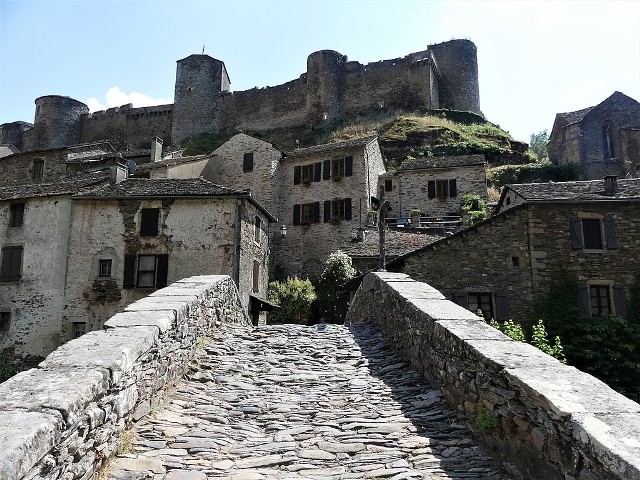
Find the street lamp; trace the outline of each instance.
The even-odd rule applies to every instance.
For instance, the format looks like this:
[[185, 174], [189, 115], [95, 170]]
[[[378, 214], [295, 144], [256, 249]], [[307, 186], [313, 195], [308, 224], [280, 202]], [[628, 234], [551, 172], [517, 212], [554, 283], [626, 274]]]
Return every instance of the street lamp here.
[[280, 228], [280, 236], [281, 238], [285, 238], [287, 234], [287, 230], [285, 225], [283, 223]]

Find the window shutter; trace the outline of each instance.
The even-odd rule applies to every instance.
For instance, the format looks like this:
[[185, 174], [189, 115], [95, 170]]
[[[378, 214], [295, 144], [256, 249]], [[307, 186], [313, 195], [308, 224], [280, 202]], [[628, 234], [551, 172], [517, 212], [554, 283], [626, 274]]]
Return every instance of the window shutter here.
[[345, 204], [345, 220], [351, 220], [352, 218], [352, 203], [351, 198], [345, 198], [344, 202]]
[[11, 252], [10, 247], [6, 247], [1, 250], [0, 276], [0, 281], [9, 281], [10, 277], [11, 265]]
[[294, 185], [299, 185], [301, 182], [301, 166], [295, 166], [294, 169]]
[[615, 284], [613, 287], [615, 307], [616, 315], [625, 318], [627, 317], [627, 305], [625, 289], [625, 284]]
[[497, 320], [503, 322], [509, 320], [510, 314], [510, 308], [508, 296], [506, 292], [500, 291], [495, 294], [496, 304], [496, 308]]
[[457, 184], [456, 179], [450, 179], [449, 182], [449, 197], [457, 197]]
[[352, 156], [348, 156], [346, 157], [345, 158], [345, 176], [352, 176], [353, 168], [353, 158]]
[[167, 286], [168, 270], [168, 254], [157, 254], [156, 288], [162, 288]]
[[319, 182], [321, 181], [322, 169], [322, 162], [318, 162], [314, 164], [314, 176], [313, 181], [315, 182]]
[[616, 231], [616, 226], [614, 217], [610, 213], [604, 217], [603, 221], [605, 234], [606, 244], [608, 249], [619, 249], [618, 245]]
[[323, 164], [323, 180], [329, 180], [331, 177], [331, 161], [329, 160], [324, 160]]
[[23, 251], [23, 247], [10, 247], [11, 253], [10, 257], [11, 259], [10, 264], [9, 281], [15, 281], [20, 279], [21, 275], [22, 255]]
[[463, 307], [468, 309], [468, 297], [466, 293], [464, 292], [456, 292], [454, 295], [455, 303]]
[[141, 211], [141, 218], [140, 235], [145, 236], [157, 236], [158, 234], [159, 208], [143, 208]]
[[293, 225], [300, 225], [301, 211], [301, 205], [299, 204], [294, 204], [293, 213]]
[[323, 210], [324, 216], [324, 223], [327, 223], [331, 221], [331, 201], [327, 200], [325, 201], [324, 202]]
[[436, 185], [435, 180], [429, 180], [428, 183], [428, 198], [431, 199], [432, 199], [436, 197]]
[[123, 288], [127, 289], [131, 289], [134, 285], [135, 267], [136, 255], [130, 254], [126, 254], [124, 261], [124, 267]]
[[571, 245], [573, 249], [582, 249], [584, 248], [582, 232], [582, 223], [580, 217], [570, 217], [570, 231]]
[[315, 223], [319, 223], [320, 221], [320, 202], [314, 202], [313, 207], [313, 222]]
[[579, 288], [579, 309], [581, 318], [586, 318], [590, 317], [590, 313], [591, 311], [590, 306], [589, 287], [586, 285], [579, 285], [578, 290]]

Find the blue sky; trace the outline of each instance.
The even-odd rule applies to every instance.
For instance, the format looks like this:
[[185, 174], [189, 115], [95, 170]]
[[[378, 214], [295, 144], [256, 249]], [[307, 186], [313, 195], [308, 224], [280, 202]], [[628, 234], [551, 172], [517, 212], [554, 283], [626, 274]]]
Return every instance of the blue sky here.
[[319, 49], [334, 49], [361, 63], [398, 57], [453, 38], [470, 38], [478, 47], [481, 108], [488, 119], [509, 131], [515, 138], [527, 141], [531, 133], [551, 128], [556, 112], [575, 110], [597, 104], [617, 89], [640, 101], [640, 0], [601, 1], [503, 0], [498, 1], [326, 0], [221, 1], [217, 0], [0, 0], [0, 123], [20, 120], [33, 122], [36, 97], [53, 94], [66, 95], [89, 104], [93, 110], [133, 102], [135, 107], [172, 102], [176, 60], [202, 51], [225, 62], [233, 91], [279, 84], [296, 78], [306, 70], [306, 56]]

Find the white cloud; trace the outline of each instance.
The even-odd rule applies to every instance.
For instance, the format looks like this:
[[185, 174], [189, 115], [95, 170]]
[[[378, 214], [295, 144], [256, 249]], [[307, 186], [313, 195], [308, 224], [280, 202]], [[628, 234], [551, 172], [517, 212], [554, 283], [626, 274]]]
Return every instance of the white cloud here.
[[117, 107], [131, 103], [135, 107], [143, 107], [173, 103], [173, 98], [153, 98], [145, 94], [138, 92], [125, 93], [119, 87], [115, 86], [109, 88], [106, 93], [103, 102], [94, 97], [87, 99], [85, 103], [87, 104], [91, 112], [103, 110], [108, 108]]

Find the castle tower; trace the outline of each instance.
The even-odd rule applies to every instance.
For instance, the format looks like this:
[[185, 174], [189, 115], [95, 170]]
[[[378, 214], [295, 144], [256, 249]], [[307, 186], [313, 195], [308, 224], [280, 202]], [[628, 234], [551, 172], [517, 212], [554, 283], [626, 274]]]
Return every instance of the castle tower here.
[[12, 144], [21, 151], [23, 150], [23, 136], [24, 132], [31, 129], [34, 125], [20, 121], [15, 122], [0, 124], [0, 144]]
[[89, 113], [89, 108], [83, 103], [67, 96], [49, 95], [35, 99], [36, 109], [33, 128], [24, 134], [24, 151], [55, 148], [74, 145], [80, 143], [81, 127], [81, 116]]
[[171, 143], [176, 144], [188, 137], [202, 133], [216, 131], [218, 127], [219, 104], [222, 93], [229, 91], [230, 81], [224, 63], [207, 55], [198, 55], [194, 54], [177, 61], [175, 91], [172, 124], [172, 136]]
[[343, 112], [344, 83], [346, 56], [332, 50], [320, 50], [309, 55], [307, 61], [307, 98], [308, 120], [311, 125], [319, 125], [327, 123], [334, 123], [342, 119]]
[[481, 114], [478, 75], [477, 50], [475, 44], [469, 40], [459, 39], [429, 46], [428, 49], [432, 51], [438, 69], [442, 77], [439, 86], [439, 100], [440, 108], [447, 108], [455, 110], [468, 111]]

